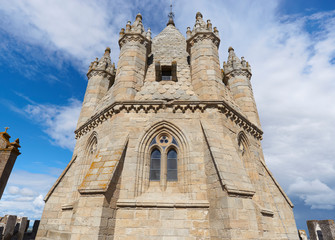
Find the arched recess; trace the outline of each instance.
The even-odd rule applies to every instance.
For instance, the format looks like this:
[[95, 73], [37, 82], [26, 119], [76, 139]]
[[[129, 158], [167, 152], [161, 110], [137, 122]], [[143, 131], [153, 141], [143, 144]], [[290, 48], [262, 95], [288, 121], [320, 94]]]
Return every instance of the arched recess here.
[[78, 178], [77, 188], [79, 186], [80, 186], [92, 162], [95, 157], [97, 156], [98, 152], [97, 145], [98, 147], [98, 136], [97, 132], [93, 131], [86, 143], [84, 153], [82, 160], [80, 164], [80, 174]]
[[237, 139], [238, 141], [238, 149], [239, 155], [240, 155], [243, 162], [243, 164], [247, 172], [250, 179], [253, 183], [257, 180], [257, 174], [253, 174], [257, 172], [257, 171], [255, 162], [253, 162], [250, 151], [250, 143], [246, 135], [242, 130], [238, 135]]
[[237, 138], [238, 142], [238, 145], [240, 153], [242, 156], [243, 157], [249, 158], [250, 156], [250, 152], [249, 148], [250, 144], [248, 139], [246, 135], [242, 130], [241, 133], [240, 131]]
[[[158, 136], [166, 134], [171, 136], [177, 141], [178, 148], [173, 148], [177, 151], [178, 157], [178, 188], [181, 193], [189, 194], [190, 192], [189, 185], [190, 187], [190, 174], [188, 174], [187, 167], [189, 163], [189, 149], [188, 142], [186, 137], [183, 133], [180, 128], [173, 124], [169, 122], [164, 120], [154, 124], [145, 131], [137, 147], [138, 151], [136, 176], [135, 196], [138, 196], [145, 192], [149, 187], [150, 182], [149, 178], [150, 172], [150, 161], [151, 149], [156, 146], [153, 145], [153, 140]], [[163, 151], [168, 151], [172, 148], [170, 146]]]

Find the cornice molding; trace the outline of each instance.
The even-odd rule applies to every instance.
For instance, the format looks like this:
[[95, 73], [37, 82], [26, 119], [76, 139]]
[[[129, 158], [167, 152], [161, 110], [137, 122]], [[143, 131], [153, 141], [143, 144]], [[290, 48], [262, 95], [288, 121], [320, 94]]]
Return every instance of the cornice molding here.
[[113, 80], [115, 76], [115, 73], [112, 73], [108, 71], [104, 70], [93, 69], [91, 70], [87, 73], [87, 78], [89, 79], [94, 76], [100, 76], [105, 77], [109, 80]]
[[211, 109], [215, 108], [242, 129], [250, 134], [258, 140], [262, 140], [262, 130], [252, 123], [245, 117], [230, 106], [224, 101], [183, 101], [175, 100], [170, 102], [164, 101], [131, 101], [115, 102], [110, 105], [98, 113], [93, 116], [85, 123], [75, 130], [75, 138], [77, 139], [89, 132], [108, 119], [117, 114], [121, 112], [138, 112], [142, 110], [146, 113], [151, 112], [157, 113], [159, 110], [163, 109], [172, 108], [173, 113], [180, 111], [184, 113], [185, 111], [190, 110], [193, 112], [198, 111], [204, 112], [207, 109]]
[[252, 74], [251, 73], [249, 70], [245, 69], [235, 69], [231, 71], [226, 73], [225, 71], [225, 77], [229, 79], [229, 78], [233, 77], [242, 76], [248, 77], [246, 78], [251, 79]]
[[148, 48], [149, 48], [150, 42], [150, 41], [141, 34], [139, 33], [127, 33], [123, 35], [121, 39], [120, 37], [119, 44], [120, 48], [122, 48], [124, 44], [128, 43], [129, 42], [140, 42], [138, 43], [142, 44]]
[[212, 41], [215, 45], [218, 49], [219, 48], [220, 42], [220, 38], [217, 36], [212, 32], [197, 32], [196, 34], [191, 37], [187, 40], [187, 50], [189, 53], [190, 48], [194, 46], [195, 43], [202, 41], [206, 39], [208, 39]]

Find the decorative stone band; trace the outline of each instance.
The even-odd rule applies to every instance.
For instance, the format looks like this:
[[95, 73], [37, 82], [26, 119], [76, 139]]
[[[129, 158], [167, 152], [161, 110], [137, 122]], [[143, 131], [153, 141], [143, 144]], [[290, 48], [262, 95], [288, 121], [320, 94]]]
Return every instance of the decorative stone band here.
[[108, 71], [104, 70], [97, 70], [94, 69], [90, 70], [87, 74], [88, 79], [89, 79], [94, 76], [101, 76], [106, 78], [110, 81], [113, 81], [115, 77], [115, 72], [112, 73]]
[[75, 135], [76, 139], [79, 138], [89, 132], [103, 122], [110, 118], [114, 115], [124, 111], [125, 112], [137, 112], [144, 111], [145, 113], [152, 112], [156, 113], [161, 110], [171, 108], [174, 113], [179, 111], [184, 112], [188, 110], [193, 111], [191, 112], [199, 111], [203, 112], [207, 109], [211, 109], [216, 108], [229, 119], [233, 122], [238, 126], [248, 132], [258, 140], [261, 140], [263, 132], [257, 126], [253, 124], [245, 117], [239, 113], [230, 106], [224, 101], [183, 101], [175, 100], [170, 102], [164, 101], [130, 101], [116, 102], [107, 107], [99, 113], [98, 113], [93, 116], [85, 123], [76, 130], [75, 131]]
[[124, 207], [129, 208], [127, 207], [132, 207], [137, 208], [135, 207], [152, 208], [209, 208], [209, 202], [207, 201], [191, 200], [179, 202], [169, 201], [156, 201], [152, 202], [144, 201], [136, 201], [136, 199], [119, 199], [117, 202], [117, 206], [121, 208]]
[[249, 70], [245, 69], [246, 70], [242, 69], [237, 69], [226, 73], [225, 71], [224, 73], [224, 77], [229, 79], [230, 78], [232, 77], [243, 76], [247, 77], [250, 81], [252, 74]]
[[212, 32], [197, 32], [194, 36], [190, 37], [187, 41], [187, 50], [190, 54], [190, 48], [194, 46], [195, 43], [208, 39], [212, 41], [215, 45], [218, 49], [219, 48], [220, 40], [221, 39]]
[[150, 49], [151, 43], [151, 41], [150, 41], [142, 35], [141, 34], [127, 33], [121, 38], [120, 37], [119, 44], [120, 48], [122, 48], [124, 44], [128, 43], [129, 42], [139, 42], [139, 43], [144, 45], [145, 46], [149, 49]]

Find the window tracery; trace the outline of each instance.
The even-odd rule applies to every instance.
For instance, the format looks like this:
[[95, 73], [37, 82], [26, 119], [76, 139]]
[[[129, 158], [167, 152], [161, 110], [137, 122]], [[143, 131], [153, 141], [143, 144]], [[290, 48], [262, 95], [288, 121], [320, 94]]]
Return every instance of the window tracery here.
[[162, 133], [154, 137], [150, 144], [150, 181], [178, 181], [178, 152], [177, 154], [178, 145], [176, 139], [168, 133]]

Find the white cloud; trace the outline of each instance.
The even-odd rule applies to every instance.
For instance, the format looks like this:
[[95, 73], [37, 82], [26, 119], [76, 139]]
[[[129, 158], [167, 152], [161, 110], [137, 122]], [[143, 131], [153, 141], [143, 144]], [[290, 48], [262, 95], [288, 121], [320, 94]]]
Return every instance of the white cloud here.
[[335, 190], [332, 189], [318, 179], [313, 180], [311, 181], [302, 179], [300, 176], [296, 181], [289, 186], [288, 193], [298, 197], [304, 200], [305, 204], [310, 205], [312, 209], [327, 209], [331, 210], [335, 208], [334, 204], [335, 200]]
[[73, 150], [75, 143], [74, 132], [80, 112], [81, 108], [81, 102], [75, 99], [70, 99], [69, 104], [65, 106], [36, 104], [29, 104], [25, 109], [26, 115], [35, 120], [43, 126], [45, 133], [47, 133], [52, 140], [52, 143], [61, 147]]
[[32, 219], [40, 219], [43, 209], [44, 203], [43, 198], [57, 179], [55, 177], [44, 174], [40, 174], [23, 171], [14, 171], [11, 175], [4, 193], [0, 202], [0, 216], [4, 216], [6, 214], [10, 214], [20, 216], [26, 216]]
[[14, 194], [12, 195], [19, 193], [19, 189], [20, 190], [17, 186], [12, 186], [8, 187], [8, 190], [7, 190], [9, 194]]
[[44, 202], [43, 197], [44, 196], [40, 195], [36, 197], [33, 202], [33, 205], [41, 209], [43, 209], [44, 205]]

